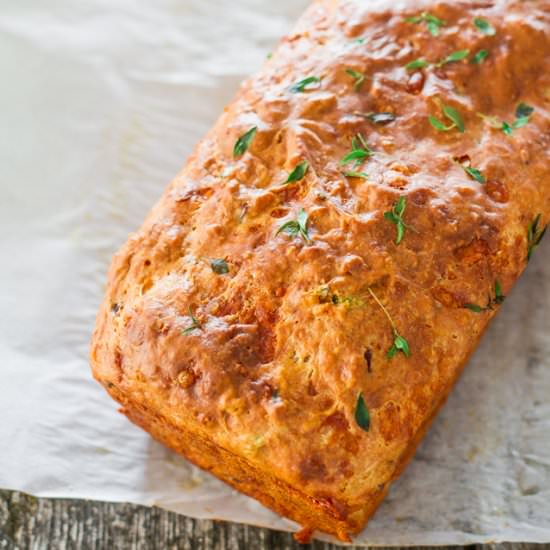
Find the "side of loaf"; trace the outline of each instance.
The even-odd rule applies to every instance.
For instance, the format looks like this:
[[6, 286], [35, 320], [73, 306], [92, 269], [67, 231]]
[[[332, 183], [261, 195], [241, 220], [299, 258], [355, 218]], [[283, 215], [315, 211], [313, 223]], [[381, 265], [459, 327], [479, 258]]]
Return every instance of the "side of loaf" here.
[[206, 470], [303, 526], [298, 540], [306, 541], [314, 530], [321, 530], [345, 540], [362, 529], [410, 458], [437, 411], [446, 398], [487, 325], [536, 250], [550, 218], [550, 4], [546, 1], [404, 1], [395, 9], [390, 2], [355, 0], [316, 0], [258, 73], [246, 81], [144, 222], [114, 258], [92, 342], [91, 361], [94, 376], [122, 406], [122, 412], [151, 435]]

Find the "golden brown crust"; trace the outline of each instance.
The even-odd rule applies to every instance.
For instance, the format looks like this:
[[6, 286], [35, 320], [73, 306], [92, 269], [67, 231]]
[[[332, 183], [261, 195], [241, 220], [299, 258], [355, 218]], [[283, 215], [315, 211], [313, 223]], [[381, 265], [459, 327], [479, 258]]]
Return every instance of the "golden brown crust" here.
[[[316, 528], [343, 538], [361, 529], [409, 458], [498, 306], [497, 280], [505, 295], [527, 265], [528, 227], [540, 213], [537, 236], [550, 217], [550, 9], [546, 1], [406, 2], [402, 12], [378, 7], [377, 2], [316, 0], [257, 76], [247, 81], [143, 224], [114, 258], [105, 299], [98, 316], [90, 354], [94, 375], [124, 407], [124, 413], [160, 440], [224, 480], [301, 523], [305, 534]], [[359, 132], [375, 153], [356, 166], [341, 163]], [[430, 114], [448, 125], [443, 109], [446, 104], [460, 112], [466, 130], [437, 131], [428, 121]], [[535, 108], [527, 123], [508, 134], [490, 125], [516, 119], [516, 106], [522, 102]], [[404, 239], [396, 245], [397, 224], [386, 215], [402, 196], [406, 202]], [[426, 10], [446, 23], [435, 38], [424, 24], [404, 21]], [[295, 221], [302, 208], [308, 215], [308, 235], [277, 232], [285, 222]], [[355, 410], [360, 393], [371, 416], [367, 432], [356, 423]], [[235, 158], [232, 151], [238, 138], [253, 127], [258, 127], [247, 150]], [[387, 358], [396, 335], [391, 323], [410, 346], [410, 358], [400, 351]], [[449, 53], [469, 49], [467, 60], [434, 66]], [[397, 119], [376, 125], [363, 114], [390, 111]], [[304, 160], [309, 164], [304, 177], [286, 185], [289, 173]], [[484, 34], [472, 23], [477, 16], [491, 22], [496, 34]], [[431, 67], [409, 72], [404, 65], [419, 57], [431, 62]], [[291, 91], [292, 85], [309, 76], [321, 78], [302, 91]], [[461, 163], [481, 170], [485, 184], [467, 175]], [[480, 64], [469, 62], [480, 49], [489, 56]], [[343, 175], [349, 170], [366, 173], [366, 178]], [[226, 260], [213, 269], [211, 259]], [[467, 303], [479, 306], [480, 313], [466, 307]]]

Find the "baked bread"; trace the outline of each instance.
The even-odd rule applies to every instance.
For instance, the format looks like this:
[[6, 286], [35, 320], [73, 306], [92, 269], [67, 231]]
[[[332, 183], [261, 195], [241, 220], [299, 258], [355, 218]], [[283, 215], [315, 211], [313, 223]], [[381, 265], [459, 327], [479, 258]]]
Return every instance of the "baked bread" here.
[[297, 539], [304, 541], [317, 529], [345, 539], [362, 529], [410, 458], [488, 324], [540, 241], [550, 216], [550, 5], [547, 1], [401, 2], [399, 11], [389, 2], [316, 0], [257, 75], [246, 81], [145, 221], [114, 258], [92, 342], [91, 359], [94, 376], [121, 405], [123, 413], [157, 439], [221, 479], [304, 526]]

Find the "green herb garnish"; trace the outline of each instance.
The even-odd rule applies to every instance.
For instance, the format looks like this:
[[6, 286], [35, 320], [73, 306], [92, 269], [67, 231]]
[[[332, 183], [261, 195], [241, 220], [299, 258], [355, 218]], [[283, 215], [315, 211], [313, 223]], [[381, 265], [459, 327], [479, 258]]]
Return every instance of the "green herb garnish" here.
[[462, 167], [467, 174], [473, 179], [477, 181], [482, 184], [486, 184], [486, 179], [479, 169], [469, 166], [462, 165]]
[[502, 122], [497, 118], [493, 116], [485, 115], [481, 113], [476, 114], [481, 118], [491, 127], [495, 129], [503, 130], [504, 133], [511, 133], [511, 126], [507, 123]]
[[489, 54], [488, 50], [482, 49], [481, 49], [471, 58], [470, 63], [473, 64], [480, 64], [487, 58]]
[[289, 175], [285, 183], [286, 184], [299, 181], [304, 178], [308, 170], [309, 166], [308, 161], [304, 160], [297, 165], [296, 166]]
[[432, 126], [439, 131], [443, 131], [444, 132], [452, 130], [453, 128], [457, 128], [459, 132], [464, 133], [465, 129], [464, 123], [461, 116], [457, 110], [450, 106], [444, 104], [443, 109], [443, 115], [452, 122], [448, 125], [444, 125], [446, 124], [437, 118], [433, 116], [429, 116], [429, 120]]
[[[511, 126], [512, 129], [518, 129], [523, 127], [528, 124], [530, 118], [526, 117], [520, 117], [522, 118], [517, 118]], [[509, 133], [508, 132], [504, 132], [507, 133]], [[504, 127], [504, 122], [503, 125]]]
[[359, 393], [356, 404], [355, 413], [355, 419], [359, 427], [365, 431], [369, 431], [370, 423], [370, 416], [369, 411], [364, 400], [362, 393]]
[[527, 241], [528, 239], [528, 249], [527, 260], [530, 260], [534, 251], [540, 243], [545, 234], [547, 230], [548, 226], [543, 227], [545, 228], [540, 227], [541, 215], [542, 214], [538, 214], [529, 225], [528, 228]]
[[361, 87], [363, 84], [365, 79], [365, 75], [361, 73], [350, 68], [348, 68], [347, 70], [346, 68], [346, 73], [351, 76], [354, 80], [354, 87], [355, 91], [360, 91]]
[[470, 50], [466, 49], [462, 50], [459, 50], [452, 53], [447, 56], [439, 62], [438, 61], [437, 68], [447, 64], [463, 60], [469, 56]]
[[387, 124], [396, 120], [396, 115], [392, 113], [388, 112], [372, 112], [367, 114], [357, 113], [353, 113], [367, 119], [376, 124], [383, 125]]
[[396, 333], [395, 336], [394, 342], [390, 348], [387, 353], [387, 357], [391, 359], [400, 351], [407, 357], [410, 357], [410, 351], [408, 343], [405, 338]]
[[513, 132], [514, 127], [513, 123], [511, 126], [508, 122], [504, 121], [503, 120], [501, 128], [504, 134], [508, 135], [508, 136], [512, 134]]
[[373, 298], [377, 303], [384, 313], [390, 323], [393, 332], [394, 340], [392, 345], [386, 354], [389, 359], [393, 358], [400, 350], [406, 357], [411, 357], [409, 345], [406, 339], [402, 336], [399, 333], [392, 318], [386, 308], [381, 302], [369, 286], [368, 290]]
[[368, 176], [365, 172], [347, 171], [343, 173], [345, 177], [359, 178], [366, 179], [368, 178]]
[[234, 146], [233, 151], [233, 157], [236, 158], [242, 156], [246, 152], [250, 145], [257, 131], [257, 127], [255, 125], [238, 138]]
[[520, 128], [528, 124], [530, 117], [534, 111], [533, 107], [529, 105], [524, 103], [520, 103], [517, 108], [515, 113], [516, 119], [512, 125], [513, 128], [516, 129]]
[[306, 77], [306, 78], [292, 85], [288, 90], [292, 93], [298, 93], [302, 92], [307, 91], [306, 89], [312, 84], [317, 84], [321, 82], [320, 78], [315, 76]]
[[194, 315], [192, 310], [189, 306], [188, 315], [191, 320], [191, 325], [182, 331], [183, 336], [184, 335], [188, 335], [193, 331], [197, 329], [202, 331], [202, 325]]
[[522, 102], [517, 106], [515, 115], [517, 119], [525, 118], [529, 118], [534, 111], [534, 107]]
[[474, 18], [473, 22], [477, 29], [482, 33], [489, 36], [492, 36], [496, 34], [496, 32], [494, 28], [490, 23], [490, 22], [482, 18]]
[[405, 231], [408, 227], [403, 220], [403, 216], [406, 208], [406, 198], [402, 195], [398, 200], [393, 206], [391, 211], [384, 212], [384, 218], [390, 221], [396, 225], [397, 230], [397, 234], [395, 244], [399, 245], [404, 237]]
[[415, 16], [405, 18], [405, 22], [416, 24], [425, 23], [427, 28], [431, 35], [435, 37], [439, 35], [440, 29], [441, 27], [445, 26], [446, 22], [426, 12], [423, 12], [422, 14]]
[[217, 274], [227, 274], [229, 271], [229, 267], [225, 259], [213, 259], [211, 260], [210, 261], [210, 266], [213, 271]]
[[465, 156], [463, 160], [465, 159], [465, 162], [462, 162], [460, 158], [456, 157], [453, 160], [462, 167], [465, 172], [473, 179], [477, 181], [482, 184], [486, 184], [486, 179], [480, 170], [469, 165], [469, 157]]
[[533, 107], [524, 103], [521, 103], [517, 106], [515, 114], [516, 118], [512, 124], [505, 121], [502, 121], [495, 117], [482, 114], [478, 112], [478, 116], [488, 123], [492, 127], [496, 129], [500, 129], [503, 133], [509, 136], [513, 133], [513, 130], [524, 127], [530, 120], [530, 118], [534, 111]]
[[303, 208], [299, 212], [297, 216], [296, 220], [291, 220], [284, 223], [278, 230], [276, 234], [277, 235], [280, 233], [285, 233], [291, 236], [299, 236], [307, 243], [311, 242], [308, 231], [308, 215]]
[[347, 154], [341, 159], [340, 164], [343, 165], [347, 164], [352, 161], [355, 161], [355, 167], [359, 166], [361, 163], [374, 154], [374, 151], [371, 150], [361, 133], [359, 133], [354, 137], [352, 139], [352, 151]]
[[463, 307], [471, 311], [476, 313], [480, 313], [495, 309], [494, 306], [501, 305], [504, 301], [506, 297], [502, 294], [501, 284], [499, 280], [495, 280], [494, 287], [494, 291], [495, 295], [493, 299], [489, 294], [487, 306], [483, 307], [476, 304], [470, 303], [465, 304]]
[[[470, 51], [466, 49], [464, 50], [459, 50], [452, 53], [447, 56], [433, 66], [438, 67], [438, 68], [450, 63], [457, 62], [463, 60], [468, 57]], [[420, 58], [412, 61], [406, 64], [405, 67], [408, 70], [415, 70], [430, 67], [433, 65], [425, 60]]]
[[405, 67], [408, 70], [415, 70], [425, 68], [430, 66], [430, 63], [422, 59], [416, 59], [406, 64]]

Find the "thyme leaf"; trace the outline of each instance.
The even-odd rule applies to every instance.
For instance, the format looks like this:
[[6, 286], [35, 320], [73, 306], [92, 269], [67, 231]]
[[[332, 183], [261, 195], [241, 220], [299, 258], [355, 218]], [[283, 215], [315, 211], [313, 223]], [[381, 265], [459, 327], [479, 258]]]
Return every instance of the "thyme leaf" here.
[[490, 23], [490, 22], [485, 19], [479, 17], [472, 20], [477, 29], [483, 34], [488, 36], [492, 36], [496, 34], [494, 27]]
[[415, 70], [425, 68], [430, 66], [430, 63], [426, 61], [423, 59], [416, 59], [406, 64], [405, 67], [408, 70]]
[[465, 165], [462, 166], [465, 172], [473, 179], [477, 181], [482, 184], [486, 184], [486, 179], [479, 169], [469, 166], [464, 166]]
[[488, 50], [484, 49], [480, 49], [471, 59], [470, 62], [472, 64], [479, 64], [483, 63], [486, 58], [487, 58], [489, 54]]
[[440, 67], [447, 64], [463, 60], [469, 56], [470, 50], [468, 49], [462, 49], [464, 50], [459, 50], [452, 53], [447, 56], [437, 63], [437, 66]]
[[364, 400], [362, 393], [359, 393], [356, 404], [355, 413], [355, 419], [359, 427], [365, 431], [369, 431], [370, 425], [370, 416], [369, 411]]
[[387, 353], [387, 357], [391, 359], [400, 351], [407, 357], [410, 357], [410, 351], [409, 346], [407, 340], [397, 333], [394, 333], [394, 341], [391, 347]]
[[290, 87], [289, 90], [292, 93], [301, 93], [308, 90], [312, 84], [317, 84], [321, 82], [320, 78], [316, 76], [309, 76], [297, 82]]
[[236, 158], [242, 156], [246, 152], [250, 145], [257, 131], [257, 127], [253, 125], [249, 130], [239, 137], [235, 143], [233, 150], [233, 157]]
[[368, 178], [368, 175], [364, 172], [351, 171], [347, 171], [343, 173], [345, 177], [359, 178], [366, 179]]
[[307, 160], [304, 160], [297, 165], [291, 172], [288, 177], [285, 183], [287, 184], [299, 181], [304, 178], [309, 168], [309, 164]]
[[229, 273], [229, 267], [225, 259], [213, 259], [211, 260], [210, 261], [210, 266], [214, 273], [219, 274], [225, 274]]
[[529, 118], [533, 113], [535, 108], [525, 103], [522, 102], [517, 106], [515, 115], [517, 119], [525, 118]]

